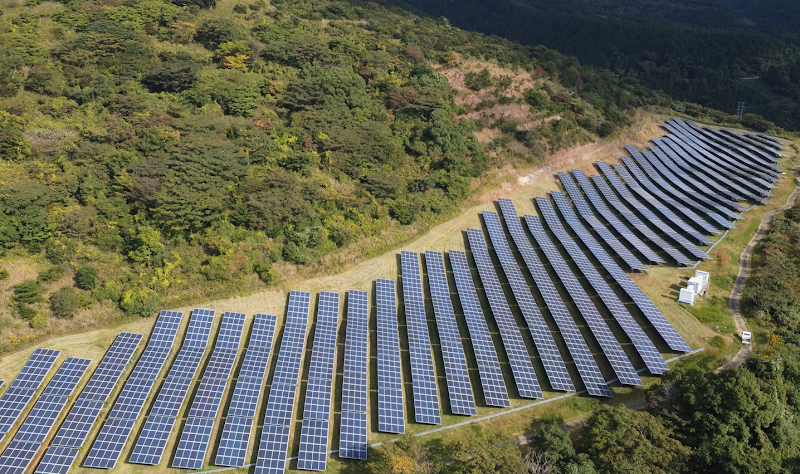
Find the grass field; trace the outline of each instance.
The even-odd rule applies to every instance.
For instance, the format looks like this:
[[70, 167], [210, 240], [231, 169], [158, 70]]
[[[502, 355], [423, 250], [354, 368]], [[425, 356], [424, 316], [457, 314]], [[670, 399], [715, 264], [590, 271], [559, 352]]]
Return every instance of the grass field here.
[[[753, 208], [711, 252], [713, 259], [697, 267], [712, 272], [710, 297], [691, 309], [676, 303], [677, 291], [694, 272], [663, 265], [631, 276], [693, 348], [705, 348], [704, 352], [686, 359], [691, 363], [714, 366], [737, 351], [738, 344], [727, 308], [727, 298], [738, 270], [741, 252], [756, 230], [762, 217], [773, 208], [781, 206], [797, 184], [788, 177], [780, 182], [770, 205]], [[414, 252], [464, 250], [464, 230], [469, 227], [482, 228], [480, 213], [485, 210], [495, 211], [495, 200], [505, 196], [513, 201], [519, 214], [536, 214], [532, 199], [559, 188], [554, 172], [576, 168], [594, 174], [593, 161], [600, 160], [617, 163], [623, 142], [642, 147], [651, 138], [663, 133], [656, 125], [661, 117], [646, 114], [625, 137], [576, 148], [551, 157], [545, 166], [526, 170], [505, 169], [495, 175], [493, 186], [460, 215], [437, 226], [401, 248]], [[210, 308], [219, 312], [236, 311], [248, 314], [247, 328], [256, 312], [284, 315], [288, 289], [316, 292], [323, 290], [343, 293], [352, 288], [372, 292], [375, 278], [397, 279], [398, 271], [398, 249], [355, 264], [337, 273], [307, 280], [289, 280], [274, 289], [242, 297], [197, 303], [196, 307]], [[618, 404], [641, 398], [646, 388], [658, 381], [658, 377], [642, 376], [644, 387], [613, 387], [614, 397], [605, 401], [581, 395], [562, 399], [508, 416], [502, 416], [481, 422], [482, 426], [499, 428], [511, 433], [522, 434], [544, 418], [557, 417], [566, 421], [581, 418], [600, 403]], [[40, 346], [62, 350], [64, 356], [88, 357], [97, 363], [120, 330], [148, 334], [156, 318], [138, 320], [113, 328], [107, 328], [51, 339]], [[404, 371], [407, 429], [409, 433], [422, 433], [433, 427], [414, 423], [410, 371], [406, 345], [402, 346]], [[125, 473], [186, 472], [169, 468], [180, 429], [175, 429], [164, 460], [158, 468], [122, 463], [114, 471]], [[376, 360], [372, 357], [370, 367], [370, 443], [389, 440], [395, 436], [376, 432], [377, 418], [373, 408], [377, 407]], [[5, 355], [0, 363], [0, 380], [12, 380], [34, 348], [30, 348]], [[446, 384], [439, 383], [442, 405], [442, 426], [458, 423], [468, 418], [450, 414], [447, 407]], [[329, 472], [359, 472], [362, 463], [340, 461], [334, 455], [328, 464]], [[468, 356], [477, 402], [483, 402], [474, 357]], [[330, 446], [338, 447], [339, 414], [335, 413]], [[293, 428], [292, 455], [296, 455], [301, 422], [297, 421]], [[622, 345], [638, 369], [644, 366], [629, 344]], [[528, 404], [531, 400], [520, 399], [510, 383], [513, 408]], [[597, 358], [606, 379], [613, 379], [613, 373], [604, 358]], [[218, 421], [207, 462], [216, 451], [221, 425]], [[336, 387], [340, 387], [344, 351], [339, 349]], [[518, 310], [515, 306], [514, 311], [528, 344], [533, 345]], [[305, 381], [298, 391], [296, 414], [303, 408]], [[781, 164], [788, 169], [798, 163], [797, 150]], [[496, 329], [490, 321], [501, 361], [506, 361]], [[479, 404], [478, 415], [483, 416], [502, 411]], [[443, 382], [444, 366], [437, 350], [436, 372]], [[609, 314], [604, 314], [613, 332], [620, 334], [621, 330]], [[650, 335], [654, 333], [632, 306], [628, 306]], [[540, 363], [534, 360], [539, 381], [546, 380]], [[306, 357], [301, 379], [306, 380], [310, 357]], [[545, 397], [552, 398], [561, 395], [545, 386]], [[234, 383], [229, 384], [223, 403], [228, 404]], [[593, 351], [600, 352], [593, 338], [586, 337]], [[340, 325], [339, 343], [343, 349], [344, 327]], [[438, 335], [431, 329], [431, 342], [438, 345]], [[333, 406], [338, 407], [342, 395], [336, 392]], [[73, 468], [74, 473], [96, 472], [83, 468]], [[569, 366], [574, 380], [579, 380], [571, 362]], [[370, 353], [375, 354], [375, 339], [372, 335]], [[133, 443], [134, 435], [124, 452], [126, 458]], [[434, 319], [429, 300], [427, 301], [429, 319]], [[457, 427], [451, 432], [463, 432], [471, 427]], [[462, 335], [469, 334], [461, 317]], [[142, 423], [142, 416], [134, 432], [137, 436]], [[506, 364], [506, 380], [513, 380]], [[83, 460], [88, 449], [87, 445], [78, 459]], [[261, 431], [258, 427], [252, 439], [257, 440]], [[249, 459], [255, 459], [252, 441]], [[673, 355], [659, 345], [666, 357]], [[98, 425], [88, 439], [95, 439]], [[455, 298], [454, 303], [457, 314], [461, 311]], [[191, 307], [175, 308], [190, 313]], [[431, 436], [449, 436], [448, 431]], [[464, 351], [471, 355], [468, 341]], [[270, 372], [276, 368], [274, 355]], [[101, 420], [111, 407], [107, 404]], [[571, 308], [581, 324], [580, 316]], [[281, 336], [278, 327], [276, 341]], [[230, 472], [247, 472], [242, 469]]]

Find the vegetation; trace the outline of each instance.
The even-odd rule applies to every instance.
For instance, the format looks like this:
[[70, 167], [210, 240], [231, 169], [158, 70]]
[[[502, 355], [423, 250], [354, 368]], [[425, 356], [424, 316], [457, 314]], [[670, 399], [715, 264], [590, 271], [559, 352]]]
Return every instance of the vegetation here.
[[[94, 0], [59, 4], [2, 0], [0, 23], [0, 157], [0, 245], [10, 257], [43, 256], [53, 266], [39, 274], [41, 282], [55, 281], [78, 268], [74, 281], [87, 305], [111, 299], [127, 315], [155, 314], [163, 301], [185, 301], [201, 292], [222, 296], [277, 282], [296, 265], [316, 265], [327, 255], [369, 239], [384, 243], [403, 235], [402, 226], [417, 224], [419, 229], [458, 209], [481, 184], [481, 177], [492, 168], [536, 163], [544, 154], [609, 135], [628, 125], [638, 106], [671, 104], [664, 96], [541, 47], [529, 48], [451, 27], [448, 23], [417, 17], [388, 4], [295, 0], [204, 10], [213, 5], [155, 0], [117, 4]], [[467, 71], [469, 86], [483, 97], [483, 110], [457, 101], [447, 75], [469, 63], [483, 64], [473, 73]], [[494, 107], [515, 106], [534, 118], [529, 126], [494, 114]], [[475, 130], [497, 129], [490, 143], [479, 143]]]
[[[607, 69], [656, 90], [661, 90], [677, 101], [685, 101], [733, 113], [738, 102], [743, 101], [755, 112], [787, 129], [800, 131], [800, 49], [797, 44], [800, 10], [796, 2], [778, 0], [763, 2], [718, 1], [710, 2], [688, 2], [681, 0], [646, 0], [634, 2], [611, 0], [601, 2], [534, 0], [471, 0], [455, 3], [443, 0], [406, 0], [409, 4], [435, 17], [445, 16], [459, 27], [497, 35], [531, 45], [543, 45], [576, 57], [586, 64]], [[676, 102], [675, 109], [682, 112], [684, 105]]]

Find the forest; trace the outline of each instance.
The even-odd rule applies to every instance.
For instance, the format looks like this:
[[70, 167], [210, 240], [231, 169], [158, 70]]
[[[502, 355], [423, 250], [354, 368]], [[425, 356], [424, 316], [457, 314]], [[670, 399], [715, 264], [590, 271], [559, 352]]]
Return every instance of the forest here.
[[749, 323], [757, 336], [758, 344], [744, 366], [715, 372], [716, 361], [701, 356], [668, 372], [647, 393], [648, 409], [637, 411], [600, 404], [588, 416], [585, 427], [567, 433], [561, 429], [562, 420], [546, 415], [531, 420], [529, 443], [519, 448], [516, 437], [495, 429], [477, 427], [443, 439], [403, 438], [398, 442], [380, 446], [370, 460], [370, 472], [376, 474], [488, 473], [507, 474], [680, 474], [790, 474], [800, 472], [800, 422], [796, 415], [800, 407], [800, 286], [798, 278], [800, 259], [800, 207], [794, 207], [779, 215], [772, 223], [767, 237], [756, 251], [756, 278], [748, 284], [745, 296]]
[[745, 102], [750, 112], [759, 114], [787, 129], [800, 131], [800, 51], [798, 37], [798, 2], [765, 1], [761, 2], [695, 2], [643, 0], [635, 2], [621, 1], [587, 2], [576, 1], [556, 2], [544, 0], [467, 0], [460, 2], [441, 0], [409, 0], [402, 2], [434, 17], [444, 16], [456, 26], [510, 39], [533, 46], [542, 45], [576, 57], [584, 64], [609, 70], [623, 77], [634, 78], [653, 90], [661, 90], [671, 97], [735, 114], [737, 102]]

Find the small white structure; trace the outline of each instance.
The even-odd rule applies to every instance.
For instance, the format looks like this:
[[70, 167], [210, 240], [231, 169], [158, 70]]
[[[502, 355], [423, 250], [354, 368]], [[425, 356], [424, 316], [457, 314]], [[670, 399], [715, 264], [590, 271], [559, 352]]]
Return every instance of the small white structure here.
[[743, 331], [741, 336], [742, 344], [747, 344], [747, 345], [751, 344], [751, 339], [752, 337], [751, 333], [747, 331]]
[[695, 276], [690, 278], [685, 289], [681, 289], [679, 295], [678, 302], [686, 304], [693, 305], [697, 297], [706, 293], [709, 285], [710, 277], [710, 272], [698, 271], [695, 272]]

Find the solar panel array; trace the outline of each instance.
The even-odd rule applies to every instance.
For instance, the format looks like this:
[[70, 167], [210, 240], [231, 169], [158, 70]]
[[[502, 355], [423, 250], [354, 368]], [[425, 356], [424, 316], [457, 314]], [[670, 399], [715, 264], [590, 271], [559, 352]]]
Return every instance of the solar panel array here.
[[11, 429], [27, 406], [53, 366], [60, 353], [56, 350], [36, 348], [20, 372], [0, 399], [0, 439], [4, 438]]
[[87, 467], [110, 469], [116, 465], [153, 386], [170, 352], [183, 316], [183, 312], [162, 311], [157, 320], [147, 346], [138, 361], [116, 401], [92, 447], [83, 465]]
[[360, 459], [364, 461], [367, 457], [367, 402], [368, 386], [367, 382], [368, 366], [369, 316], [368, 293], [361, 291], [349, 290], [348, 297], [343, 382], [341, 391], [342, 395], [339, 449], [338, 454], [340, 458]]
[[290, 294], [285, 323], [275, 371], [273, 376], [258, 450], [255, 474], [274, 474], [283, 473], [285, 469], [289, 438], [294, 409], [298, 381], [304, 354], [310, 302], [310, 293], [292, 290]]
[[181, 409], [206, 350], [215, 314], [214, 310], [200, 309], [193, 309], [183, 343], [151, 409], [129, 458], [130, 463], [156, 465], [160, 463]]
[[566, 201], [559, 198], [557, 194], [553, 193], [554, 201], [568, 224], [603, 267], [631, 298], [648, 320], [667, 343], [672, 350], [681, 351], [691, 351], [689, 347], [677, 332], [650, 300], [606, 252], [598, 241], [583, 227]]
[[256, 314], [254, 320], [247, 350], [243, 359], [229, 407], [218, 449], [216, 455], [215, 464], [220, 466], [241, 467], [245, 466], [245, 458], [249, 443], [259, 400], [264, 381], [273, 344], [274, 333], [277, 320], [276, 316], [261, 314]]
[[403, 388], [396, 303], [396, 295], [395, 284], [394, 280], [376, 279], [376, 286], [378, 377], [378, 409], [379, 431], [393, 433], [405, 433], [405, 428], [403, 406]]
[[214, 349], [189, 411], [188, 416], [180, 437], [172, 466], [177, 468], [194, 469], [202, 468], [212, 433], [216, 416], [241, 343], [241, 336], [245, 320], [245, 313], [224, 312]]
[[[467, 229], [467, 236], [471, 252], [476, 264], [486, 297], [499, 330], [505, 351], [509, 361], [519, 395], [524, 398], [544, 398], [526, 346], [518, 325], [509, 305], [490, 257], [481, 231], [476, 229]], [[540, 356], [544, 362], [547, 358], [553, 362], [549, 376], [552, 384], [556, 381], [563, 382], [562, 386], [571, 383], [565, 366], [563, 368], [557, 366], [559, 360], [563, 365], [553, 338], [546, 326], [539, 325], [529, 327]]]
[[143, 337], [139, 334], [123, 332], [118, 335], [80, 394], [35, 471], [38, 474], [65, 474], [70, 470], [98, 417], [100, 412], [133, 356]]
[[457, 322], [453, 308], [442, 254], [438, 252], [426, 251], [425, 256], [429, 285], [444, 364], [451, 410], [453, 414], [468, 415], [477, 415], [466, 359]]
[[[616, 294], [597, 270], [578, 245], [566, 231], [562, 225], [549, 201], [544, 198], [537, 198], [541, 215], [547, 223], [555, 238], [564, 248], [615, 319], [629, 338], [651, 373], [660, 374], [669, 369], [653, 343], [634, 319]], [[552, 192], [553, 201], [560, 202], [565, 208], [569, 206], [565, 196], [557, 192]], [[566, 219], [573, 218], [577, 220], [574, 214], [570, 214]]]
[[332, 387], [334, 375], [338, 325], [339, 301], [339, 294], [324, 291], [319, 293], [317, 313], [310, 367], [307, 385], [297, 467], [303, 470], [324, 471], [326, 468], [329, 431], [331, 420]]
[[71, 357], [65, 360], [46, 387], [14, 437], [0, 457], [0, 472], [4, 474], [22, 474], [27, 470], [61, 414], [73, 392], [85, 373], [91, 360]]
[[402, 287], [408, 338], [414, 401], [415, 419], [418, 423], [435, 424], [441, 423], [436, 377], [424, 303], [418, 254], [402, 250], [401, 255]]

